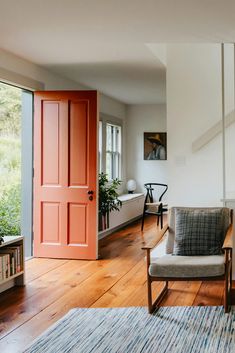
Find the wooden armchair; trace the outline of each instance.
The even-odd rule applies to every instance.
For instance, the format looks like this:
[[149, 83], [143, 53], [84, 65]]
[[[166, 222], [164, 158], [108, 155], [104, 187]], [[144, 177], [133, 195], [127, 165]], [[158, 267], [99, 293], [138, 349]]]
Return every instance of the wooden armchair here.
[[[194, 208], [172, 208], [170, 211], [169, 225], [165, 225], [158, 235], [157, 239], [143, 246], [142, 249], [146, 251], [147, 275], [148, 309], [150, 314], [158, 306], [168, 290], [168, 281], [199, 281], [216, 281], [220, 280], [224, 282], [224, 309], [226, 313], [229, 312], [231, 299], [232, 277], [232, 246], [233, 224], [233, 211], [226, 208], [196, 208], [196, 210], [221, 210], [223, 217], [222, 241], [223, 239], [222, 252], [220, 255], [197, 256], [181, 256], [173, 255], [173, 250], [175, 239], [175, 213], [177, 209], [190, 210]], [[160, 281], [165, 282], [164, 288], [154, 301], [152, 301], [152, 281]], [[159, 247], [163, 248], [163, 242], [166, 250], [166, 254], [153, 254], [158, 252]]]

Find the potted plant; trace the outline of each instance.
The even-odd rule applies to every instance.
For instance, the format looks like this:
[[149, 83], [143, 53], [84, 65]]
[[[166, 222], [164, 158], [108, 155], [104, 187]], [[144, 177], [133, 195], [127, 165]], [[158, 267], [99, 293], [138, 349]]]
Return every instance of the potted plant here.
[[109, 214], [110, 212], [115, 210], [119, 211], [121, 206], [122, 206], [122, 202], [118, 199], [118, 195], [117, 191], [118, 187], [121, 183], [121, 182], [122, 181], [117, 178], [110, 181], [108, 179], [107, 174], [101, 173], [99, 175], [99, 230], [104, 230], [108, 228], [109, 226]]

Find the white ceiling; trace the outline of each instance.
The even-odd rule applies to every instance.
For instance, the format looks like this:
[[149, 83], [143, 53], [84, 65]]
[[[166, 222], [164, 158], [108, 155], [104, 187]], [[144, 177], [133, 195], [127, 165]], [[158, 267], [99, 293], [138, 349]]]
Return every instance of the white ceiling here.
[[148, 49], [144, 44], [109, 43], [93, 43], [90, 47], [85, 44], [82, 46], [82, 50], [86, 57], [81, 60], [77, 59], [73, 63], [59, 64], [51, 64], [45, 66], [53, 71], [72, 79], [76, 79], [81, 83], [99, 90], [108, 95], [112, 96], [118, 100], [128, 104], [146, 103], [164, 103], [166, 99], [166, 72], [165, 67]]
[[59, 73], [64, 76], [90, 86], [126, 103], [160, 103], [165, 101], [165, 68], [161, 55], [155, 56], [158, 52], [156, 43], [177, 42], [235, 42], [235, 0], [229, 0], [93, 0], [0, 0], [0, 47], [4, 49]]

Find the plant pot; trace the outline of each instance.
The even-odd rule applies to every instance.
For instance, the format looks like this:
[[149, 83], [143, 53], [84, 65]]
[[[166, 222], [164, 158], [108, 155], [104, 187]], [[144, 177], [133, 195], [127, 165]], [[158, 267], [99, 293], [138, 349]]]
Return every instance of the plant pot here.
[[101, 231], [105, 230], [109, 228], [109, 213], [103, 214], [102, 215], [100, 211], [99, 214], [99, 231]]

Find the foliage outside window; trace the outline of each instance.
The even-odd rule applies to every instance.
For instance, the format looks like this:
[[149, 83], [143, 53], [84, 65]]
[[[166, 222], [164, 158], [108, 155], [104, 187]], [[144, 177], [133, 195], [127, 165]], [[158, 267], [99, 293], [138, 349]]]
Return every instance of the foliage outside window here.
[[0, 235], [19, 235], [20, 233], [21, 196], [21, 89], [16, 88], [2, 83], [0, 83]]

